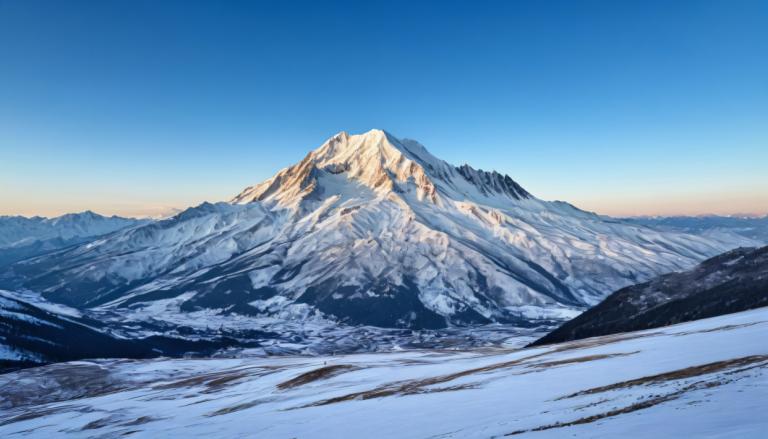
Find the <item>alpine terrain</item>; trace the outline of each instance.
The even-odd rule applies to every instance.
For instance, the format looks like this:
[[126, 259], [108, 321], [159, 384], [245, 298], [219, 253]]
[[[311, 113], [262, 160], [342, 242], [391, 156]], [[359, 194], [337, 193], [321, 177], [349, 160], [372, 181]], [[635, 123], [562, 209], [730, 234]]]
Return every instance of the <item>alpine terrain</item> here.
[[560, 342], [602, 335], [647, 329], [768, 306], [768, 247], [756, 248], [740, 248], [709, 259], [688, 271], [663, 275], [648, 282], [624, 288], [610, 295], [602, 302], [537, 341], [534, 345]]
[[685, 270], [707, 258], [739, 246], [756, 245], [750, 238], [733, 234], [707, 236], [661, 231], [599, 216], [563, 202], [539, 200], [507, 175], [449, 164], [437, 158], [415, 141], [397, 138], [378, 129], [360, 135], [336, 134], [298, 163], [239, 193], [230, 202], [198, 205], [171, 218], [115, 232], [83, 244], [16, 263], [3, 271], [0, 282], [5, 289], [40, 293], [45, 300], [92, 312], [101, 312], [127, 320], [219, 327], [222, 316], [266, 319], [273, 321], [314, 321], [415, 329], [498, 322], [523, 325], [568, 318], [597, 303], [612, 291], [672, 271]]
[[53, 218], [12, 216], [0, 216], [0, 267], [27, 258], [43, 254], [66, 247], [90, 241], [96, 237], [122, 229], [147, 223], [149, 221], [115, 216], [109, 217], [102, 216], [90, 211], [68, 214]]

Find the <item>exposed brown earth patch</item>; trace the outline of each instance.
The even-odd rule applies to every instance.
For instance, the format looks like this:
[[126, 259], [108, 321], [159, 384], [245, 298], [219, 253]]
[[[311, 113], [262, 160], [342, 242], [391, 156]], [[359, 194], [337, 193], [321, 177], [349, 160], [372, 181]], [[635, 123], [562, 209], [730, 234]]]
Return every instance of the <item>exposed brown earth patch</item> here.
[[247, 409], [255, 406], [261, 403], [258, 401], [250, 401], [250, 402], [239, 404], [232, 406], [223, 408], [210, 413], [205, 416], [209, 416], [207, 417], [219, 416], [239, 411]]
[[768, 361], [768, 355], [756, 355], [750, 356], [700, 365], [654, 375], [621, 382], [589, 389], [559, 398], [557, 399], [565, 399], [585, 395], [600, 393], [612, 390], [642, 385], [655, 384], [668, 381], [690, 378], [745, 366], [753, 365], [757, 363]]
[[118, 420], [118, 418], [114, 416], [110, 416], [102, 418], [90, 422], [85, 425], [81, 428], [81, 431], [99, 429], [110, 425], [114, 425]]
[[648, 408], [679, 397], [679, 395], [671, 394], [636, 403], [629, 406], [593, 415], [568, 422], [560, 422], [546, 425], [530, 429], [519, 430], [505, 434], [505, 436], [511, 436], [526, 433], [566, 427], [594, 422], [602, 419], [632, 412]]
[[601, 346], [617, 342], [656, 336], [663, 333], [656, 331], [658, 332], [634, 332], [620, 333], [594, 337], [566, 342], [562, 342], [557, 344], [549, 345], [555, 347], [551, 352], [560, 352], [577, 349], [582, 349]]
[[272, 401], [272, 398], [265, 398], [251, 401], [227, 407], [222, 408], [213, 412], [207, 414], [204, 416], [210, 417], [219, 416], [228, 414], [251, 408], [263, 403]]
[[[679, 398], [685, 394], [692, 391], [714, 388], [731, 382], [733, 380], [722, 379], [709, 381], [703, 380], [688, 385], [678, 390], [665, 395], [657, 395], [649, 399], [631, 404], [622, 408], [612, 410], [605, 412], [592, 415], [567, 422], [559, 422], [528, 429], [518, 430], [504, 435], [511, 436], [531, 432], [541, 431], [590, 423], [603, 419], [634, 412], [652, 407]], [[751, 369], [749, 367], [741, 370]], [[598, 403], [607, 402], [604, 400]]]
[[756, 322], [752, 322], [741, 324], [726, 325], [714, 328], [705, 329], [693, 331], [685, 331], [672, 334], [672, 335], [677, 336], [682, 336], [686, 335], [704, 333], [708, 333], [722, 331], [727, 331], [741, 328], [748, 327], [760, 324], [768, 323], [767, 321], [760, 321]]
[[141, 416], [131, 421], [126, 422], [119, 424], [122, 426], [132, 426], [143, 425], [152, 422], [161, 420], [166, 418], [157, 418], [149, 416]]
[[276, 388], [283, 390], [293, 388], [313, 382], [328, 379], [346, 372], [360, 369], [360, 367], [351, 365], [331, 365], [312, 370], [299, 375], [287, 381], [277, 384]]
[[635, 352], [607, 354], [599, 354], [560, 360], [538, 363], [532, 364], [527, 367], [536, 368], [546, 368], [564, 365], [568, 364], [588, 362], [610, 358], [628, 356], [638, 353], [640, 351], [633, 351]]
[[180, 388], [187, 388], [197, 386], [205, 386], [206, 388], [202, 393], [211, 393], [216, 392], [225, 388], [229, 385], [244, 378], [255, 376], [261, 377], [281, 369], [273, 367], [256, 366], [247, 368], [218, 372], [201, 374], [168, 383], [160, 384], [154, 387], [155, 390], [164, 390]]
[[[327, 405], [346, 401], [371, 399], [398, 395], [402, 396], [429, 392], [427, 387], [451, 381], [468, 376], [517, 366], [533, 359], [564, 351], [594, 347], [612, 343], [617, 341], [650, 336], [656, 333], [646, 334], [620, 334], [566, 343], [559, 345], [554, 349], [549, 350], [518, 359], [465, 370], [459, 372], [423, 379], [394, 383], [365, 391], [352, 393], [322, 400], [306, 405], [292, 408], [292, 409]], [[531, 366], [534, 367], [545, 367], [576, 362], [592, 361], [613, 356], [631, 355], [637, 352], [587, 356], [574, 359], [555, 361]], [[459, 386], [455, 386], [457, 391]]]
[[508, 368], [519, 365], [532, 359], [551, 354], [554, 351], [547, 351], [518, 359], [470, 369], [454, 373], [428, 378], [394, 383], [365, 391], [352, 393], [322, 400], [310, 404], [294, 408], [302, 408], [314, 406], [322, 406], [341, 402], [355, 400], [364, 400], [398, 395], [402, 396], [422, 393], [426, 393], [430, 390], [427, 387], [448, 382], [467, 376]]

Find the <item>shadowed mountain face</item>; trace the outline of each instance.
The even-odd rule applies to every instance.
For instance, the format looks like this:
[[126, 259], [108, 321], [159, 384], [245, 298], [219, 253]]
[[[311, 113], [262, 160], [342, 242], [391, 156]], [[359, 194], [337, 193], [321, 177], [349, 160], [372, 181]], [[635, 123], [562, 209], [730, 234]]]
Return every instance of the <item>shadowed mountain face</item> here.
[[648, 282], [624, 288], [614, 293], [599, 304], [537, 341], [533, 345], [548, 344], [597, 336], [653, 328], [761, 307], [768, 306], [768, 247], [758, 248], [741, 248], [728, 252], [705, 261], [692, 270], [664, 275]]
[[302, 161], [241, 192], [229, 203], [203, 204], [169, 219], [125, 230], [88, 243], [18, 263], [0, 273], [0, 284], [7, 288], [39, 291], [46, 299], [82, 309], [94, 308], [170, 321], [192, 313], [234, 314], [288, 320], [324, 319], [330, 322], [405, 328], [430, 328], [494, 322], [518, 324], [566, 318], [602, 299], [612, 290], [668, 272], [690, 268], [700, 261], [740, 245], [755, 245], [748, 237], [732, 236], [723, 239], [660, 231], [601, 217], [566, 203], [539, 200], [506, 175], [445, 163], [415, 141], [398, 139], [379, 129], [361, 135], [337, 134], [310, 153]]
[[55, 362], [76, 360], [86, 358], [149, 358], [163, 356], [178, 356], [194, 354], [207, 355], [224, 348], [235, 345], [241, 346], [248, 345], [225, 337], [207, 340], [190, 340], [178, 337], [155, 335], [142, 338], [127, 339], [111, 335], [108, 326], [99, 321], [63, 307], [54, 307], [46, 309], [20, 299], [9, 292], [0, 292], [0, 373], [10, 370]]

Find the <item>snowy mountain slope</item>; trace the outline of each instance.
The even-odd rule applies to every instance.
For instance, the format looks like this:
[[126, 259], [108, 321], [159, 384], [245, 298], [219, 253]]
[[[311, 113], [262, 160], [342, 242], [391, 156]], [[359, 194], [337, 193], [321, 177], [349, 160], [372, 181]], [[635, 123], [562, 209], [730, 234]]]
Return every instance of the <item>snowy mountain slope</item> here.
[[763, 437], [768, 425], [764, 412], [768, 393], [768, 307], [652, 330], [527, 349], [484, 349], [465, 351], [416, 351], [309, 358], [305, 357], [214, 359], [83, 361], [29, 369], [0, 376], [0, 430], [7, 437], [47, 437], [65, 434], [74, 437], [153, 437], [376, 438], [562, 438], [660, 438], [677, 437], [742, 438]]
[[88, 241], [94, 237], [110, 233], [125, 228], [147, 223], [149, 221], [115, 216], [105, 217], [89, 211], [79, 213], [67, 214], [54, 218], [11, 216], [0, 216], [0, 267], [17, 261]]
[[658, 231], [597, 216], [562, 202], [548, 202], [535, 198], [507, 176], [463, 166], [455, 167], [434, 157], [418, 142], [397, 139], [384, 131], [376, 130], [360, 135], [338, 134], [307, 155], [302, 161], [241, 192], [230, 203], [204, 204], [166, 220], [129, 230], [72, 249], [16, 264], [1, 277], [6, 286], [41, 291], [48, 299], [79, 307], [130, 308], [149, 306], [156, 301], [183, 297], [174, 313], [213, 309], [224, 312], [296, 319], [317, 318], [386, 327], [438, 328], [453, 324], [504, 322], [524, 324], [534, 319], [563, 318], [598, 301], [617, 288], [670, 271], [686, 269], [701, 260], [737, 246], [755, 244], [747, 238], [730, 236], [726, 240]]
[[545, 336], [534, 344], [553, 343], [615, 333], [647, 329], [761, 307], [768, 306], [768, 247], [756, 248], [740, 248], [709, 259], [688, 271], [663, 275], [648, 282], [624, 288], [610, 295], [603, 301]]

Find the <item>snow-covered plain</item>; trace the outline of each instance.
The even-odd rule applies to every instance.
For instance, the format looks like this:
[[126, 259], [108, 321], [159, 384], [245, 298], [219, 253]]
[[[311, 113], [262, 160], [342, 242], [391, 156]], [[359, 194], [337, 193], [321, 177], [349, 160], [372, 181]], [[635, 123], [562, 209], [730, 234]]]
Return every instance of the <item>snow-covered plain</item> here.
[[101, 360], [57, 364], [0, 375], [0, 437], [48, 437], [66, 434], [76, 437], [138, 437], [381, 438], [466, 438], [515, 437], [659, 438], [676, 437], [743, 438], [765, 437], [768, 426], [765, 410], [768, 399], [768, 307], [669, 327], [529, 349], [424, 350], [339, 356], [219, 359]]

